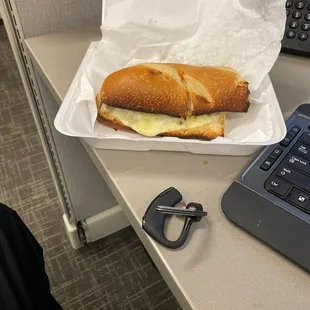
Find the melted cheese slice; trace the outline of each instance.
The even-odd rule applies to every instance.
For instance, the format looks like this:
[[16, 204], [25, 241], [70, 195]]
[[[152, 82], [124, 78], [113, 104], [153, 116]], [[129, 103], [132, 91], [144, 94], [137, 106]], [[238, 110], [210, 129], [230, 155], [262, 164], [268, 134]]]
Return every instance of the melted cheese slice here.
[[210, 115], [206, 115], [187, 117], [186, 119], [173, 117], [161, 114], [156, 114], [141, 112], [139, 112], [111, 107], [104, 104], [101, 105], [101, 111], [110, 116], [118, 120], [125, 125], [129, 127], [139, 133], [143, 135], [151, 137], [156, 136], [162, 133], [179, 130], [190, 129], [201, 127], [212, 124], [220, 122], [221, 116], [222, 113], [214, 113]]

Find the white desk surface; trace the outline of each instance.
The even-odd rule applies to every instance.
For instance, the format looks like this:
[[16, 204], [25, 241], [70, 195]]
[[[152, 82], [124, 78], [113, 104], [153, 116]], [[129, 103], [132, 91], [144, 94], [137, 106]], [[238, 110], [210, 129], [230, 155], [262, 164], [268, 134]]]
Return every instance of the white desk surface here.
[[[238, 228], [226, 219], [222, 212], [220, 203], [222, 195], [252, 157], [239, 157], [196, 155], [184, 153], [151, 151], [147, 152], [117, 151], [94, 149], [83, 143], [86, 149], [113, 192], [135, 230], [180, 304], [185, 309], [231, 309], [242, 310], [259, 309], [304, 310], [310, 308], [310, 274], [267, 246]], [[141, 228], [141, 219], [148, 204], [160, 192], [171, 185], [180, 190], [186, 200], [201, 202], [210, 214], [193, 227], [190, 241], [184, 249], [172, 251], [162, 247], [148, 237]], [[90, 42], [100, 39], [99, 25], [69, 32], [28, 39], [26, 43], [35, 64], [43, 74], [48, 85], [60, 104], [63, 99], [82, 58]], [[297, 105], [310, 99], [309, 83], [310, 61], [296, 57], [280, 56], [271, 74], [272, 79], [279, 98], [284, 115], [288, 116]]]

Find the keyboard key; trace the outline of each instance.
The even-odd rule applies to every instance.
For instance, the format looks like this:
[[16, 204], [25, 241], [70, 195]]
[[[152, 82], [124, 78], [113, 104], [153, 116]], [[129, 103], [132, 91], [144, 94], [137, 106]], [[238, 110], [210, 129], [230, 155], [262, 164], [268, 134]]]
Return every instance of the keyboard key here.
[[299, 140], [300, 142], [310, 145], [310, 133], [308, 132], [307, 132], [303, 134]]
[[302, 30], [307, 31], [310, 29], [310, 23], [305, 23], [301, 26]]
[[289, 25], [291, 29], [296, 29], [299, 25], [300, 24], [296, 21], [291, 21]]
[[297, 155], [304, 157], [308, 159], [310, 159], [310, 146], [309, 146], [306, 144], [299, 142], [297, 142], [294, 146], [291, 151]]
[[291, 153], [289, 153], [285, 158], [283, 162], [284, 163], [289, 165], [294, 168], [303, 172], [310, 175], [310, 161], [309, 161]]
[[303, 32], [304, 33], [300, 33], [298, 36], [298, 38], [302, 41], [303, 41], [307, 40], [308, 36], [307, 34]]
[[305, 3], [301, 1], [300, 1], [296, 3], [295, 7], [298, 9], [303, 9], [305, 7]]
[[287, 1], [286, 2], [286, 8], [290, 8], [293, 4], [293, 2], [289, 0]]
[[307, 13], [305, 16], [305, 20], [308, 21], [310, 21], [310, 13]]
[[275, 174], [282, 179], [283, 179], [297, 186], [306, 191], [310, 191], [310, 178], [303, 174], [295, 170], [289, 166], [284, 164], [282, 164], [275, 170]]
[[300, 208], [308, 213], [310, 212], [310, 199], [309, 195], [298, 189], [296, 189], [294, 188], [287, 200], [292, 203], [296, 205]]
[[270, 176], [265, 183], [265, 188], [269, 191], [281, 197], [281, 198], [285, 198], [289, 191], [291, 190], [292, 186], [286, 182], [274, 176]]
[[296, 125], [292, 127], [288, 133], [290, 135], [296, 136], [300, 131], [302, 129], [298, 126]]
[[275, 161], [275, 160], [269, 157], [261, 164], [260, 168], [265, 171], [268, 171], [272, 166]]
[[301, 18], [302, 14], [301, 12], [297, 11], [295, 11], [292, 15], [294, 19], [298, 19]]
[[292, 135], [287, 134], [285, 138], [280, 142], [280, 146], [281, 145], [285, 147], [289, 145], [294, 138], [294, 136]]
[[295, 31], [291, 30], [289, 30], [289, 32], [288, 30], [286, 34], [287, 38], [292, 39], [296, 36], [296, 35]]
[[282, 154], [283, 150], [284, 149], [280, 147], [276, 147], [270, 154], [269, 157], [275, 160]]

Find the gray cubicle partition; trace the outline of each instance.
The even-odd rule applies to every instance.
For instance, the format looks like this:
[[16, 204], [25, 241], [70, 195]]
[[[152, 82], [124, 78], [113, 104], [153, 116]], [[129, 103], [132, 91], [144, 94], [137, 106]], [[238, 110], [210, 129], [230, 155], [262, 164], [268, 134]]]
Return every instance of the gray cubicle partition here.
[[[96, 236], [86, 231], [85, 227], [89, 228], [88, 222], [93, 224], [94, 220], [86, 221], [92, 218], [103, 220], [104, 216], [98, 217], [98, 215], [116, 206], [118, 204], [79, 140], [61, 135], [54, 128], [53, 121], [57, 111], [59, 103], [53, 93], [49, 91], [39, 73], [28, 56], [24, 40], [29, 38], [90, 25], [97, 24], [99, 30], [101, 18], [101, 0], [6, 0], [0, 0], [2, 13], [11, 43], [26, 90], [30, 104], [58, 192], [62, 203], [64, 218], [71, 242], [74, 247], [79, 247], [84, 243], [95, 240], [101, 237], [98, 231], [98, 222], [96, 226]], [[102, 236], [110, 233], [103, 229]], [[120, 228], [125, 226], [123, 220]], [[117, 223], [112, 232], [117, 229]], [[93, 236], [89, 241], [87, 236]]]
[[35, 37], [51, 33], [61, 32], [66, 30], [78, 28], [90, 25], [101, 25], [101, 14], [102, 0], [6, 0], [7, 3], [11, 3], [12, 10], [14, 10], [17, 15], [22, 27], [24, 38]]

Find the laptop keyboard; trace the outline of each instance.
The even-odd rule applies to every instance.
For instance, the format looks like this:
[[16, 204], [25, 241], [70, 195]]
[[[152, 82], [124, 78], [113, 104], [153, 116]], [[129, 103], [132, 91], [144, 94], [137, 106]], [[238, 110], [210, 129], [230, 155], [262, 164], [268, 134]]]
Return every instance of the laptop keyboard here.
[[[303, 132], [299, 126], [295, 125], [288, 132], [286, 136], [271, 152], [260, 165], [260, 169], [264, 171], [268, 171], [273, 167], [273, 171], [265, 182], [265, 187], [267, 191], [286, 201], [288, 203], [296, 207], [309, 214], [310, 214], [310, 132]], [[286, 156], [274, 167], [276, 161], [284, 151], [288, 152]], [[296, 142], [295, 137], [299, 137]]]

